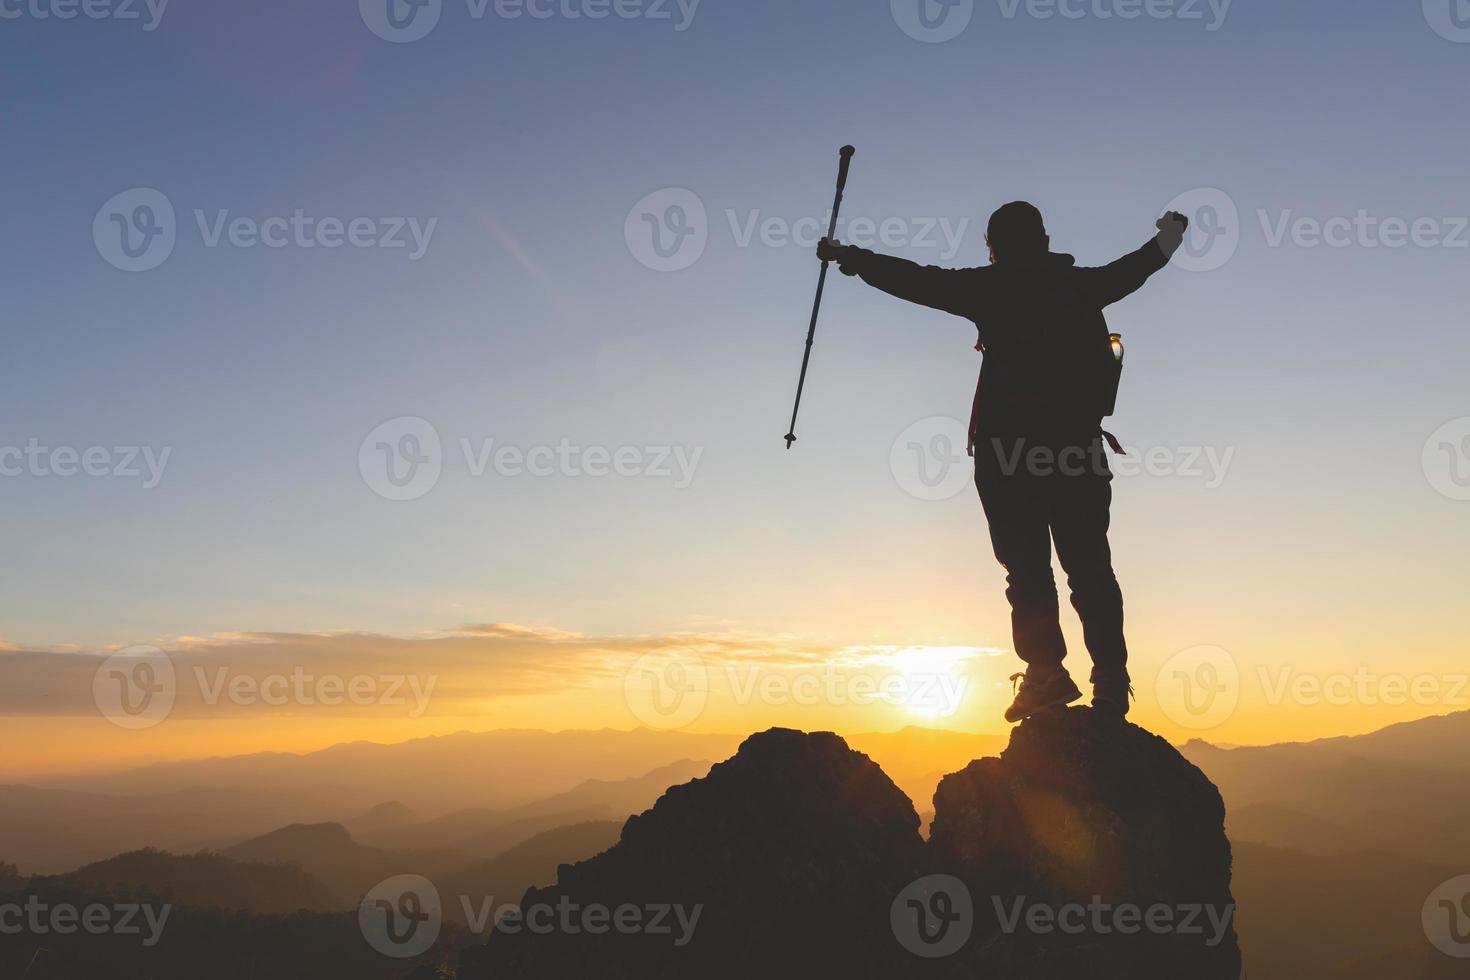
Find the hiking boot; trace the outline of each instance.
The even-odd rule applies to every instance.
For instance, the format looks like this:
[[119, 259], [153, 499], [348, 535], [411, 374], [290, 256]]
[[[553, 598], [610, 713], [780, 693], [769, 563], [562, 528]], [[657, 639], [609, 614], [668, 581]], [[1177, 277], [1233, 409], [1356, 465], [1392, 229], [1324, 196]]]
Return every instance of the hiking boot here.
[[1017, 722], [1047, 708], [1064, 706], [1082, 698], [1082, 693], [1065, 669], [1059, 666], [1050, 669], [1035, 667], [1024, 673], [1017, 673], [1011, 677], [1013, 684], [1019, 679], [1021, 683], [1012, 704], [1006, 711], [1004, 717], [1009, 722]]
[[1119, 674], [1093, 674], [1093, 694], [1092, 705], [1094, 709], [1121, 717], [1127, 716], [1133, 694], [1127, 673]]

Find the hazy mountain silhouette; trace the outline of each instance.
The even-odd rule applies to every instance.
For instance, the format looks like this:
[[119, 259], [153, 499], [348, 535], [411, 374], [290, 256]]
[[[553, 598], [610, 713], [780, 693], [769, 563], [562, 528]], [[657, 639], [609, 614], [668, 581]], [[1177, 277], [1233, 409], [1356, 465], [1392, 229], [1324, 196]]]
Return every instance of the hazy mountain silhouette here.
[[[740, 744], [740, 736], [640, 730], [543, 732], [510, 730], [416, 739], [396, 744], [353, 742], [306, 754], [269, 753], [158, 764], [114, 773], [50, 780], [30, 785], [0, 786], [0, 854], [28, 872], [57, 873], [128, 851], [152, 846], [178, 853], [223, 849], [291, 823], [343, 822], [361, 842], [386, 847], [420, 849], [444, 846], [436, 819], [458, 812], [463, 823], [455, 838], [466, 848], [465, 861], [474, 860], [563, 823], [616, 818], [646, 808], [661, 791], [651, 771], [687, 760], [725, 758]], [[928, 799], [939, 775], [1003, 744], [992, 737], [909, 727], [898, 732], [857, 735], [849, 743], [871, 754], [913, 799]], [[388, 796], [413, 810], [410, 820], [394, 808], [373, 816]], [[646, 777], [649, 786], [628, 785], [627, 799], [618, 799], [619, 782]], [[526, 823], [508, 838], [496, 830], [524, 818]], [[692, 777], [692, 771], [672, 773], [665, 785]], [[482, 817], [487, 829], [478, 837], [473, 825]]]
[[117, 856], [82, 867], [66, 876], [97, 892], [125, 896], [152, 895], [180, 905], [268, 913], [291, 913], [299, 910], [328, 911], [342, 908], [341, 903], [326, 884], [297, 865], [235, 860], [222, 855], [202, 852], [190, 855], [176, 855], [150, 848]]
[[[453, 923], [446, 923], [434, 948], [418, 958], [387, 958], [364, 941], [356, 911], [326, 913], [301, 911], [280, 915], [256, 915], [216, 908], [176, 904], [170, 908], [158, 942], [147, 946], [138, 933], [126, 934], [112, 929], [35, 932], [0, 928], [0, 977], [30, 980], [338, 980], [402, 980], [417, 968], [439, 965], [471, 941], [470, 934]], [[42, 908], [112, 906], [118, 897], [68, 876], [34, 878], [0, 893], [0, 905], [25, 905], [35, 900]], [[132, 923], [147, 937], [150, 927], [141, 916]]]
[[625, 780], [588, 779], [570, 790], [504, 811], [479, 808], [457, 811], [434, 819], [369, 831], [362, 835], [363, 842], [396, 849], [425, 848], [453, 849], [462, 852], [468, 860], [501, 851], [546, 830], [573, 823], [602, 820], [621, 820], [650, 806], [668, 787], [706, 773], [711, 765], [708, 761], [683, 760]]
[[618, 780], [638, 776], [681, 759], [720, 758], [732, 752], [740, 737], [640, 730], [562, 731], [505, 730], [421, 738], [390, 744], [352, 741], [305, 754], [269, 753], [164, 763], [112, 774], [54, 780], [42, 786], [132, 796], [200, 787], [263, 791], [273, 797], [287, 795], [315, 816], [295, 819], [339, 819], [348, 814], [364, 812], [384, 801], [385, 788], [425, 817], [473, 807], [507, 809], [565, 791], [588, 779]]
[[1226, 823], [1227, 833], [1232, 841], [1263, 842], [1312, 855], [1327, 855], [1382, 849], [1390, 843], [1363, 831], [1354, 831], [1327, 820], [1275, 804], [1259, 803], [1229, 810]]
[[325, 882], [337, 899], [336, 908], [354, 907], [363, 893], [380, 881], [398, 874], [439, 874], [463, 860], [455, 851], [398, 852], [365, 846], [355, 841], [349, 831], [339, 823], [290, 825], [233, 846], [222, 852], [227, 857], [245, 861], [294, 863]]
[[[1224, 749], [1194, 740], [1180, 750], [1215, 782], [1240, 825], [1231, 820], [1232, 838], [1328, 853], [1366, 848], [1394, 852], [1426, 862], [1470, 865], [1470, 839], [1465, 836], [1463, 814], [1470, 812], [1470, 779], [1465, 778], [1464, 746], [1470, 743], [1470, 711], [1407, 723], [1362, 736], [1268, 746]], [[1309, 844], [1314, 828], [1322, 834]]]
[[[555, 886], [527, 891], [521, 925], [501, 923], [487, 945], [465, 951], [462, 978], [819, 976], [1190, 977], [1194, 980], [1238, 977], [1239, 954], [1233, 929], [1226, 928], [1214, 945], [1188, 934], [1068, 935], [1004, 927], [990, 899], [1062, 905], [1087, 902], [1096, 894], [1114, 902], [1218, 905], [1222, 917], [1231, 913], [1230, 862], [1219, 795], [1206, 779], [1163, 740], [1122, 722], [1077, 709], [1029, 720], [1018, 727], [1001, 758], [980, 760], [940, 783], [932, 840], [922, 840], [915, 808], [876, 764], [835, 735], [775, 729], [747, 738], [733, 758], [715, 766], [705, 778], [671, 788], [650, 810], [627, 821], [617, 845], [593, 858], [560, 868]], [[665, 936], [648, 930], [526, 929], [543, 912], [555, 923], [558, 909], [669, 908], [682, 909], [694, 927]], [[957, 921], [970, 935], [951, 956], [929, 959], [910, 951], [947, 934]], [[931, 875], [950, 875], [964, 882], [974, 913], [949, 921], [960, 899], [949, 893], [939, 902]]]
[[1328, 858], [1236, 840], [1234, 891], [1240, 904], [1239, 925], [1245, 962], [1252, 980], [1435, 980], [1466, 976], [1466, 963], [1446, 956], [1427, 943], [1419, 915], [1425, 899], [1438, 884], [1465, 872], [1463, 866], [1425, 863], [1382, 852], [1360, 852]]
[[356, 834], [409, 824], [417, 820], [417, 814], [402, 801], [389, 801], [377, 805], [359, 816], [341, 821], [348, 829]]
[[[495, 856], [439, 878], [435, 882], [441, 896], [467, 896], [476, 902], [492, 898], [497, 903], [516, 903], [530, 887], [554, 883], [559, 865], [582, 861], [603, 852], [617, 842], [624, 822], [620, 820], [577, 823], [545, 831], [523, 841]], [[464, 910], [458, 902], [448, 901], [445, 907], [446, 916], [464, 920]]]
[[295, 820], [324, 818], [287, 794], [272, 793], [268, 788], [249, 790], [234, 788], [185, 788], [159, 793], [119, 795], [20, 785], [0, 786], [0, 853], [29, 873], [55, 873], [138, 848], [155, 847], [188, 854], [219, 842], [232, 841]]
[[1462, 750], [1470, 740], [1470, 710], [1466, 710], [1399, 723], [1362, 735], [1333, 737], [1298, 743], [1280, 743], [1273, 745], [1235, 749], [1245, 756], [1259, 759], [1320, 758], [1335, 755], [1362, 759], [1382, 764], [1462, 772], [1470, 771], [1470, 754]]

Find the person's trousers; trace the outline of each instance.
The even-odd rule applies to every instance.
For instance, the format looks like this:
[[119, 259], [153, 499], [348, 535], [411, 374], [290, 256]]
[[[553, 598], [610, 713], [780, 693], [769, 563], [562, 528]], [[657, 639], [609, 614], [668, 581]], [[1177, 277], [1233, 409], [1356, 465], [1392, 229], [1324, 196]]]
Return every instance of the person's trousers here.
[[1085, 642], [1094, 664], [1093, 679], [1102, 674], [1126, 675], [1127, 650], [1123, 632], [1123, 600], [1113, 568], [1108, 540], [1112, 478], [1101, 437], [1086, 443], [1013, 437], [981, 437], [975, 443], [976, 482], [996, 557], [1006, 570], [1015, 650], [1028, 667], [1052, 668], [1061, 664], [1067, 652], [1060, 624], [1058, 595], [1051, 559], [1053, 541], [1071, 593], [1071, 601], [1082, 622]]

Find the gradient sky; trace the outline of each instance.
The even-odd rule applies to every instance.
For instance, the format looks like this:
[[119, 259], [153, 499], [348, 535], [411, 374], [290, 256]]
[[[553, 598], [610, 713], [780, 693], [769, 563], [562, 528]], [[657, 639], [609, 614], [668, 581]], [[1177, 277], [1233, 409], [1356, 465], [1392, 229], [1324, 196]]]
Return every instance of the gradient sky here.
[[[1241, 743], [1355, 731], [1467, 704], [1266, 703], [1260, 669], [1328, 677], [1360, 669], [1451, 680], [1465, 671], [1464, 557], [1470, 544], [1470, 503], [1434, 489], [1470, 471], [1470, 457], [1423, 456], [1432, 432], [1470, 414], [1465, 159], [1470, 46], [1435, 19], [1436, 2], [1232, 3], [1187, 5], [1192, 17], [1104, 17], [1116, 0], [1069, 4], [1078, 18], [980, 0], [965, 31], [941, 44], [908, 37], [888, 2], [708, 0], [665, 17], [568, 18], [584, 0], [542, 5], [552, 17], [473, 16], [465, 0], [445, 0], [437, 28], [412, 44], [380, 40], [353, 3], [178, 2], [148, 31], [143, 21], [39, 18], [50, 0], [4, 0], [0, 34], [5, 360], [0, 445], [168, 447], [163, 479], [19, 474], [0, 478], [0, 641], [20, 651], [83, 651], [252, 631], [417, 636], [487, 622], [610, 638], [741, 635], [812, 649], [960, 646], [985, 650], [993, 686], [1012, 664], [1008, 616], [974, 492], [918, 500], [889, 459], [900, 434], [925, 418], [965, 415], [978, 360], [969, 323], [898, 303], [844, 277], [830, 282], [795, 449], [782, 446], [817, 265], [804, 246], [740, 240], [751, 219], [825, 219], [838, 145], [858, 146], [843, 216], [965, 228], [956, 254], [907, 239], [889, 250], [935, 264], [981, 264], [983, 220], [1000, 203], [1025, 197], [1044, 210], [1055, 248], [1097, 265], [1140, 245], [1179, 194], [1218, 187], [1239, 209], [1234, 256], [1211, 272], [1169, 268], [1109, 314], [1130, 345], [1116, 432], [1130, 448], [1231, 454], [1224, 478], [1141, 474], [1116, 481], [1114, 549], [1127, 603], [1142, 721], [1175, 738], [1191, 734], [1151, 702], [1154, 679], [1177, 652], [1208, 644], [1228, 650], [1245, 676], [1239, 709], [1204, 735]], [[437, 220], [427, 249], [205, 247], [193, 214]], [[518, 446], [677, 447], [699, 462], [687, 488], [671, 477], [472, 475], [460, 439]], [[379, 423], [407, 415], [429, 420], [443, 440], [442, 476], [419, 500], [386, 501], [363, 480], [358, 449]], [[178, 212], [175, 251], [151, 272], [114, 269], [93, 242], [93, 219], [112, 196], [139, 186], [163, 192]], [[624, 229], [637, 202], [668, 187], [691, 190], [705, 208], [706, 250], [690, 267], [664, 273], [640, 263]], [[1279, 222], [1355, 217], [1432, 221], [1446, 245], [1272, 243]], [[619, 706], [551, 701], [530, 712], [488, 692], [472, 723], [636, 724]], [[996, 693], [960, 727], [998, 729]], [[9, 706], [6, 725], [34, 724], [39, 710]], [[858, 729], [903, 723], [871, 714], [845, 723]], [[1079, 678], [1087, 659], [1069, 621]]]

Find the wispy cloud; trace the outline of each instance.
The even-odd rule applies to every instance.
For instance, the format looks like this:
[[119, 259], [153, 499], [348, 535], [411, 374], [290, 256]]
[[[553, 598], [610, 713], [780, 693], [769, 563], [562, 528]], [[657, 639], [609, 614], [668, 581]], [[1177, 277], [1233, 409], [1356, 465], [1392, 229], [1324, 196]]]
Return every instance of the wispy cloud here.
[[[256, 692], [273, 683], [277, 690], [296, 691], [303, 685], [404, 682], [407, 689], [431, 691], [435, 709], [485, 704], [499, 699], [556, 694], [620, 684], [630, 665], [643, 655], [675, 653], [695, 658], [711, 667], [756, 667], [775, 671], [830, 667], [860, 669], [888, 664], [906, 648], [817, 645], [730, 630], [642, 635], [594, 635], [507, 623], [479, 623], [423, 635], [404, 637], [349, 631], [320, 633], [245, 631], [178, 637], [158, 644], [177, 683], [173, 715], [201, 717], [217, 712], [240, 714], [301, 711], [302, 698], [231, 697], [232, 690]], [[95, 716], [94, 682], [117, 646], [94, 651], [6, 649], [0, 649], [0, 715]], [[327, 703], [318, 697], [309, 701], [312, 710], [344, 712], [373, 710], [374, 703]], [[981, 656], [987, 652], [967, 647], [922, 648], [951, 661]]]

